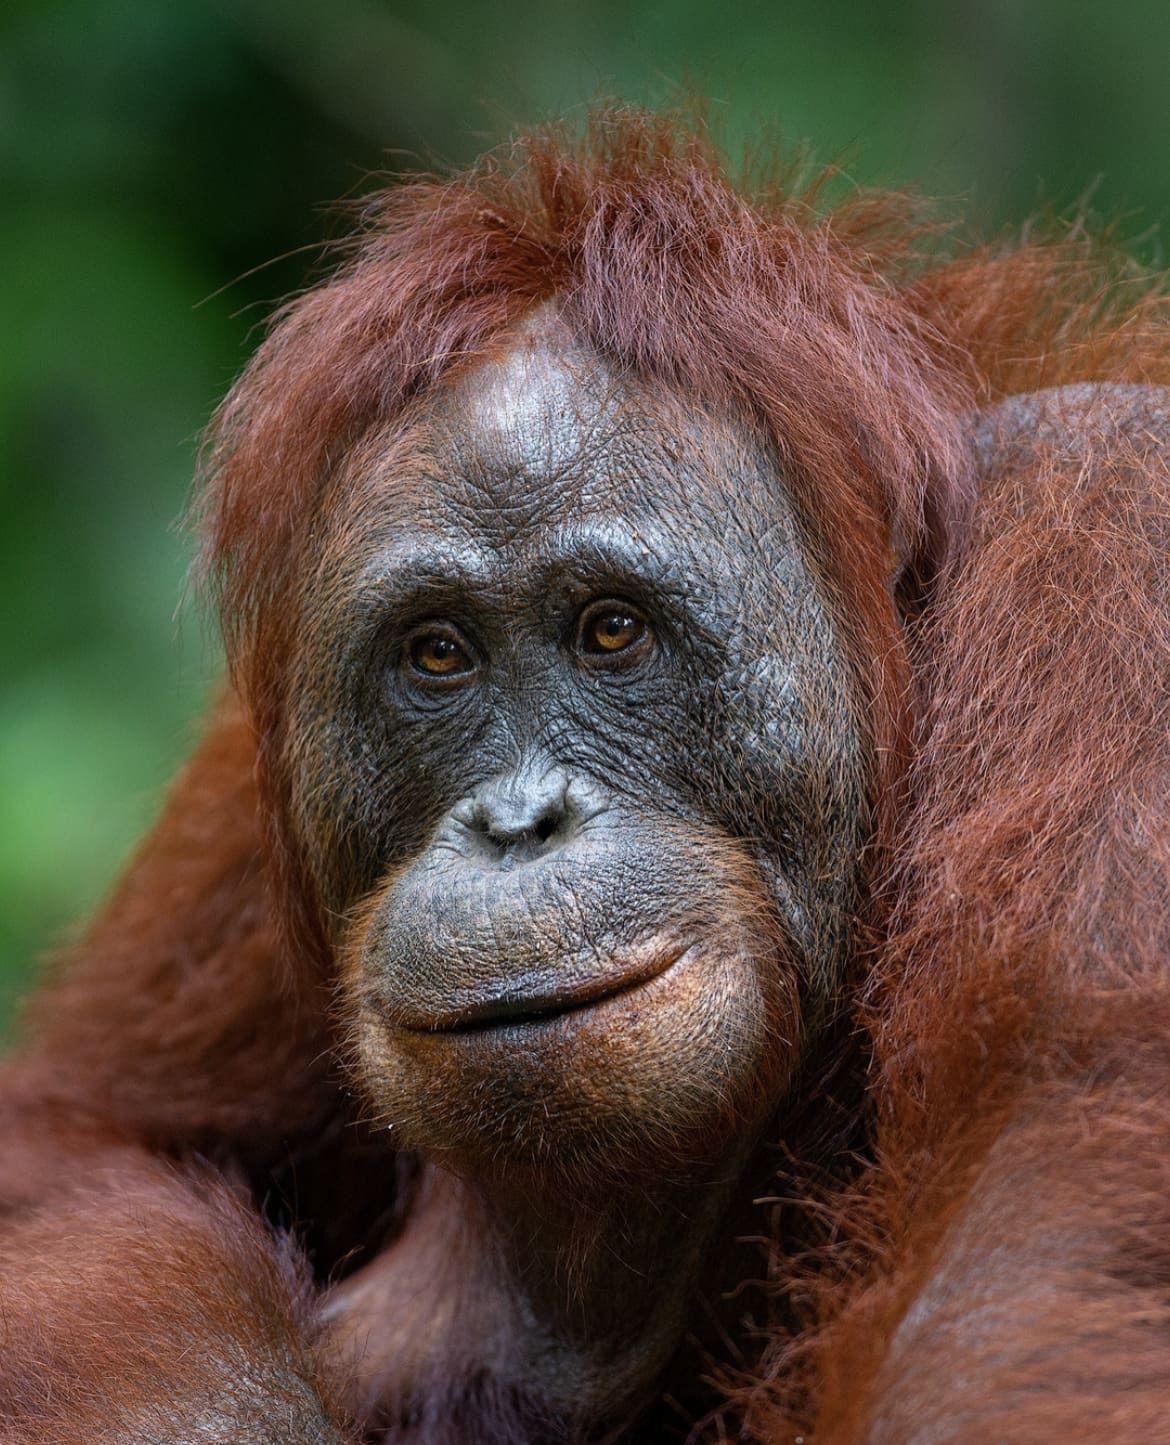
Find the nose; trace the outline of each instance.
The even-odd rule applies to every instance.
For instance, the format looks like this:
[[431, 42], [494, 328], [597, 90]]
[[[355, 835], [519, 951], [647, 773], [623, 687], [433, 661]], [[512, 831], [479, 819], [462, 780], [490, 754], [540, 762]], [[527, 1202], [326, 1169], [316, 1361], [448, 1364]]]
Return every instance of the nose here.
[[452, 813], [495, 857], [520, 862], [548, 853], [572, 837], [584, 817], [582, 792], [564, 769], [556, 768], [545, 770], [524, 770], [487, 781], [472, 795], [458, 803]]

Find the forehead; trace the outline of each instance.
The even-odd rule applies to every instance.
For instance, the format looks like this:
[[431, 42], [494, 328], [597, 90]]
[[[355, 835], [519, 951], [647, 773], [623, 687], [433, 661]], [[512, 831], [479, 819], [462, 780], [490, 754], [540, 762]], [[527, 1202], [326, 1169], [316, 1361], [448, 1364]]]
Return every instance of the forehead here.
[[436, 391], [365, 470], [363, 510], [376, 509], [382, 528], [461, 533], [501, 553], [525, 546], [544, 532], [589, 520], [683, 529], [707, 523], [719, 533], [779, 526], [791, 541], [790, 508], [772, 451], [742, 423], [687, 402], [651, 384], [621, 377], [596, 354], [573, 340], [556, 319], [532, 322], [502, 352], [471, 367]]

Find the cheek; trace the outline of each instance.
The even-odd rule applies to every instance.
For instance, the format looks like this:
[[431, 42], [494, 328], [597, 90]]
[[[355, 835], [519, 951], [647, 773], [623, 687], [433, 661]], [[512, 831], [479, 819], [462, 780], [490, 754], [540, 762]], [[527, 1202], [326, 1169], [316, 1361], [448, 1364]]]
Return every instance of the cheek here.
[[787, 922], [815, 997], [832, 990], [847, 957], [860, 890], [860, 860], [865, 836], [864, 771], [850, 675], [819, 654], [802, 657], [779, 653], [739, 666], [722, 690], [715, 713], [715, 736], [703, 762], [711, 767], [708, 789], [726, 829], [752, 841], [758, 863], [770, 879], [775, 909]]
[[356, 900], [370, 893], [389, 870], [422, 852], [447, 811], [481, 779], [503, 768], [510, 756], [506, 738], [492, 734], [493, 715], [485, 710], [445, 708], [440, 716], [406, 717], [387, 677], [385, 659], [333, 659], [326, 652], [307, 654], [301, 664], [285, 748], [292, 829], [326, 910], [334, 916], [350, 912]]
[[381, 876], [422, 850], [442, 811], [442, 804], [422, 779], [407, 750], [399, 746], [385, 717], [381, 728], [374, 730], [354, 706], [310, 694], [299, 699], [291, 735], [289, 775], [292, 829], [327, 915], [338, 917], [351, 910], [355, 902], [377, 886]]
[[728, 803], [741, 809], [751, 820], [758, 835], [775, 842], [797, 865], [811, 872], [823, 868], [828, 859], [856, 849], [861, 803], [861, 759], [852, 698], [842, 676], [817, 668], [800, 670], [787, 687], [771, 687], [768, 673], [774, 670], [765, 663], [731, 711], [727, 735], [731, 753]]

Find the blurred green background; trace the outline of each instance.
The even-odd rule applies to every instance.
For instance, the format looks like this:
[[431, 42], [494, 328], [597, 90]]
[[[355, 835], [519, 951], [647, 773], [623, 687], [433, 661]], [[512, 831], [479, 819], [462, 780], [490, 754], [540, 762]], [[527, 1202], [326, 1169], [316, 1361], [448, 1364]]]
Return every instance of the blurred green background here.
[[3, 0], [0, 4], [0, 966], [0, 1019], [41, 954], [98, 898], [155, 811], [217, 672], [217, 653], [183, 587], [189, 547], [177, 527], [200, 428], [247, 354], [270, 305], [320, 269], [319, 243], [339, 229], [327, 203], [370, 187], [378, 170], [467, 160], [520, 123], [575, 109], [599, 93], [660, 102], [688, 84], [707, 94], [729, 139], [737, 144], [766, 122], [867, 182], [908, 185], [949, 198], [984, 231], [1040, 208], [1090, 202], [1152, 261], [1170, 202], [1170, 7], [1165, 0], [846, 0], [527, 0], [500, 6], [465, 0]]

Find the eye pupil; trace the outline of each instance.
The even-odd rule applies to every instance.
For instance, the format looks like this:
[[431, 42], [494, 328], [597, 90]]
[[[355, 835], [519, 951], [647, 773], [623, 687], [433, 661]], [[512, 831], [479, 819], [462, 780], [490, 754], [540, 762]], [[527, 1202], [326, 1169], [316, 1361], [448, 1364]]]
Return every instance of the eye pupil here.
[[631, 617], [614, 614], [603, 619], [598, 629], [598, 639], [602, 645], [611, 648], [617, 648], [627, 643], [636, 629], [636, 625]]

